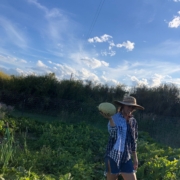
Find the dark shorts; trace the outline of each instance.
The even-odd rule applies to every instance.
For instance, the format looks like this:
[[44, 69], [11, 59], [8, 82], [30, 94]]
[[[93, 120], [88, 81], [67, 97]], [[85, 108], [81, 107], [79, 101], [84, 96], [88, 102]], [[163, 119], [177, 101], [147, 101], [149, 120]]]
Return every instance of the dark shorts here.
[[115, 161], [109, 157], [107, 157], [105, 158], [105, 162], [106, 174], [108, 171], [108, 159], [110, 163], [111, 172], [112, 174], [127, 173], [133, 173], [134, 171], [133, 163], [131, 159], [124, 163], [120, 163], [120, 164], [118, 167]]

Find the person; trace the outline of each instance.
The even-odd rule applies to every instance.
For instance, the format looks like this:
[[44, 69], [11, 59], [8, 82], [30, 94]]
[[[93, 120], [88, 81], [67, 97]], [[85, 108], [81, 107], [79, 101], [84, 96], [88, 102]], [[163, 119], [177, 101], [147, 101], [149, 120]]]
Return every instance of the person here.
[[119, 177], [120, 173], [124, 180], [136, 180], [136, 173], [138, 166], [138, 159], [136, 151], [137, 149], [138, 127], [137, 122], [133, 115], [132, 114], [136, 109], [144, 110], [144, 107], [138, 105], [135, 98], [131, 96], [127, 96], [121, 101], [115, 100], [114, 103], [119, 106], [117, 113], [112, 116], [110, 116], [101, 112], [102, 115], [109, 120], [108, 125], [109, 136], [109, 140], [107, 146], [105, 156], [105, 174], [107, 178], [107, 180], [118, 180], [118, 175]]

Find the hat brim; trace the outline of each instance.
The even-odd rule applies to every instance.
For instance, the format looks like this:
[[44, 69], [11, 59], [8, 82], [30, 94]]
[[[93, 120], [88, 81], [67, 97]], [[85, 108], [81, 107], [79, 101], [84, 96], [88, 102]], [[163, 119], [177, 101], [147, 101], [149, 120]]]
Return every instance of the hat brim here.
[[122, 101], [116, 101], [115, 99], [114, 103], [117, 105], [123, 106], [121, 105], [133, 106], [137, 109], [144, 110], [144, 107], [141, 106], [137, 104], [127, 103], [126, 103]]

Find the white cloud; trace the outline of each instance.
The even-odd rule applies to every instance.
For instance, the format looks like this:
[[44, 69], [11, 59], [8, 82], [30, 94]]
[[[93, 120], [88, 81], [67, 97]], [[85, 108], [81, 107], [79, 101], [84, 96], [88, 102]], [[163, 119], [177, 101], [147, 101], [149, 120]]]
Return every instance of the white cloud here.
[[148, 84], [148, 83], [147, 79], [141, 78], [143, 79], [138, 79], [137, 77], [133, 76], [130, 77], [130, 78], [134, 87], [135, 85], [136, 87], [144, 85], [147, 86]]
[[175, 2], [180, 2], [180, 0], [172, 0]]
[[138, 87], [144, 85], [148, 87], [157, 87], [162, 84], [166, 83], [167, 85], [167, 83], [174, 84], [180, 87], [180, 78], [172, 78], [171, 76], [167, 75], [163, 75], [155, 73], [156, 74], [154, 74], [150, 77], [143, 78], [139, 78], [135, 76], [129, 76], [132, 82], [132, 85], [136, 87]]
[[98, 42], [98, 43], [107, 42], [110, 38], [111, 40], [112, 36], [106, 34], [102, 35], [104, 36], [98, 37], [97, 36], [93, 38], [89, 38], [88, 41], [89, 43], [93, 43]]
[[129, 51], [132, 51], [134, 48], [135, 43], [127, 40], [126, 42], [115, 44], [112, 39], [112, 36], [106, 34], [100, 37], [96, 37], [88, 39], [88, 42], [91, 43], [98, 43], [107, 42], [109, 45], [108, 50], [109, 48], [109, 52], [107, 51], [102, 51], [101, 54], [105, 56], [110, 55], [110, 56], [114, 56], [116, 53], [116, 52], [112, 50], [115, 47], [120, 48], [124, 47], [125, 48]]
[[101, 83], [104, 84], [108, 84], [110, 86], [116, 86], [120, 84], [122, 84], [117, 80], [113, 79], [103, 76], [101, 76], [100, 79], [101, 79]]
[[38, 60], [37, 65], [36, 63], [37, 67], [44, 68], [48, 68], [48, 66], [47, 66], [40, 60]]
[[101, 55], [103, 56], [107, 56], [110, 55], [111, 57], [116, 55], [116, 51], [115, 51], [109, 50], [111, 51], [101, 51]]
[[81, 59], [84, 64], [89, 67], [93, 69], [98, 68], [104, 66], [109, 66], [109, 63], [105, 62], [106, 61], [101, 61], [94, 58], [91, 59], [91, 58], [86, 57]]
[[23, 69], [24, 68], [24, 64], [27, 64], [28, 62], [29, 61], [20, 58], [14, 57], [16, 56], [8, 55], [4, 55], [0, 54], [0, 62], [2, 68], [2, 66], [6, 67], [9, 66], [10, 68], [15, 67], [13, 68], [18, 67]]
[[40, 3], [37, 2], [37, 0], [28, 0], [28, 2], [33, 4], [37, 6], [35, 7], [39, 7], [37, 8], [41, 9], [47, 13], [48, 11], [48, 9], [40, 4]]
[[153, 75], [151, 79], [150, 77], [149, 84], [152, 88], [153, 87], [158, 86], [162, 83], [165, 78], [166, 77], [159, 74], [154, 74], [154, 77]]
[[79, 71], [79, 77], [77, 78], [83, 77], [80, 79], [87, 80], [87, 79], [93, 81], [98, 81], [99, 83], [99, 79], [97, 75], [88, 70], [84, 68], [81, 68], [83, 69]]
[[117, 44], [116, 47], [120, 48], [125, 47], [128, 51], [132, 51], [134, 48], [135, 43], [134, 42], [126, 41], [128, 42], [124, 42], [121, 44]]
[[[0, 67], [6, 68], [2, 64], [8, 61], [12, 65], [11, 72], [27, 75], [28, 74], [35, 74], [39, 75], [48, 73], [53, 72], [55, 73], [58, 79], [70, 79], [72, 75], [74, 79], [83, 80], [83, 81], [88, 80], [92, 80], [93, 82], [102, 83], [110, 85], [115, 85], [122, 84], [130, 86], [138, 86], [143, 84], [152, 87], [157, 86], [164, 82], [174, 83], [180, 85], [180, 81], [179, 81], [178, 77], [180, 77], [180, 67], [179, 63], [167, 62], [155, 60], [144, 59], [143, 61], [139, 61], [134, 59], [133, 61], [117, 61], [116, 66], [112, 67], [109, 63], [103, 60], [100, 60], [96, 58], [91, 58], [85, 52], [79, 53], [71, 54], [71, 60], [64, 63], [54, 62], [51, 60], [47, 60], [48, 64], [46, 64], [40, 60], [35, 63], [30, 62], [25, 59], [23, 63], [22, 60], [15, 57], [8, 57], [0, 56], [1, 65]], [[23, 65], [26, 61], [26, 67]]]
[[16, 68], [16, 70], [19, 74], [23, 75], [24, 74], [24, 70], [20, 69], [21, 68]]
[[25, 63], [27, 63], [27, 61], [23, 59], [20, 59], [20, 62]]
[[114, 42], [112, 41], [110, 42], [109, 43], [109, 50], [110, 50], [115, 46], [116, 46]]
[[180, 25], [180, 11], [178, 11], [179, 16], [174, 16], [174, 19], [173, 20], [169, 22], [168, 26], [171, 28], [178, 28]]

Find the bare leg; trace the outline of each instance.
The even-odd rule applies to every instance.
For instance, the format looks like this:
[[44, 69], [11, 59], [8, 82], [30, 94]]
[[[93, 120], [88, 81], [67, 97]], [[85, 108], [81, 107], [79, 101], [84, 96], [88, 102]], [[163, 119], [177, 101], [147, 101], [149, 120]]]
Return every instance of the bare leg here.
[[122, 176], [124, 180], [137, 180], [136, 175], [135, 173], [121, 173]]
[[107, 180], [118, 180], [118, 175], [114, 174], [111, 174], [111, 169], [109, 159], [108, 161], [108, 169], [107, 176]]

